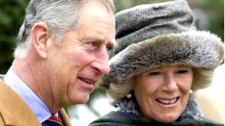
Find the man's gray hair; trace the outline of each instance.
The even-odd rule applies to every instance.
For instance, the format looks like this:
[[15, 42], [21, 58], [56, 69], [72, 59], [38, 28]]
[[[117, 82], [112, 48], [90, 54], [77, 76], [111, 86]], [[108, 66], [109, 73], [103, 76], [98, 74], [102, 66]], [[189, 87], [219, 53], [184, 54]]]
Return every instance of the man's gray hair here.
[[21, 58], [19, 59], [24, 59], [26, 56], [28, 52], [31, 47], [32, 42], [31, 41], [31, 30], [34, 25], [39, 22], [43, 22], [47, 24], [51, 32], [56, 44], [59, 45], [61, 40], [62, 40], [64, 34], [69, 31], [73, 30], [79, 26], [81, 21], [80, 20], [79, 15], [80, 17], [80, 8], [86, 4], [91, 2], [95, 2], [103, 4], [107, 9], [110, 12], [115, 13], [115, 9], [114, 4], [112, 0], [31, 0], [29, 4], [26, 9], [26, 12], [24, 21], [22, 25], [18, 34], [17, 41], [17, 46], [14, 53], [14, 57]]

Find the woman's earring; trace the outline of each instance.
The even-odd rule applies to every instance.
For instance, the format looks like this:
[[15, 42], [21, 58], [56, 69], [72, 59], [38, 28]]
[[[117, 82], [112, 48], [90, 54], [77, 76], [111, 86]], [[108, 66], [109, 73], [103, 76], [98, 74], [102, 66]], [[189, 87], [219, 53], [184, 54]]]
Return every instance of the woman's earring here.
[[190, 89], [189, 94], [192, 94], [193, 92], [193, 90], [191, 90]]
[[130, 93], [126, 95], [126, 96], [129, 100], [132, 96]]

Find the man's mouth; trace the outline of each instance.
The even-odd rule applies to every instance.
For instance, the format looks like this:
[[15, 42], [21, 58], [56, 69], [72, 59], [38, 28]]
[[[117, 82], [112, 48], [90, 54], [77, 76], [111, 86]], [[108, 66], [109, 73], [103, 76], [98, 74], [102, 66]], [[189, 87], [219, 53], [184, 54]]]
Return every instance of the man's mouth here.
[[81, 80], [91, 85], [95, 84], [94, 83], [93, 81], [87, 79], [81, 78], [80, 77]]

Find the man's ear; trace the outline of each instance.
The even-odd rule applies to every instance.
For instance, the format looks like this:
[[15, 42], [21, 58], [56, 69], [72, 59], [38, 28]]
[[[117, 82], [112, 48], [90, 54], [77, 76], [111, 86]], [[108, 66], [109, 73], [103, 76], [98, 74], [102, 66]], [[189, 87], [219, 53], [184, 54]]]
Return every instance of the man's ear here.
[[34, 48], [39, 57], [43, 58], [47, 58], [48, 44], [49, 43], [47, 43], [51, 36], [50, 33], [50, 31], [46, 23], [40, 22], [41, 23], [36, 23], [32, 28], [31, 35], [32, 33], [32, 41], [34, 42], [32, 42], [34, 46]]

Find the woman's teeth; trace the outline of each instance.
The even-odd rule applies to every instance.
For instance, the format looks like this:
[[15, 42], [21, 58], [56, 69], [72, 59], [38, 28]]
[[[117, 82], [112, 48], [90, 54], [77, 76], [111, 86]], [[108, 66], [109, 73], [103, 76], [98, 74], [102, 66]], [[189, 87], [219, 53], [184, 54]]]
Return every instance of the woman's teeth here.
[[158, 102], [165, 104], [172, 104], [176, 102], [177, 98], [171, 100], [161, 99], [157, 99]]

